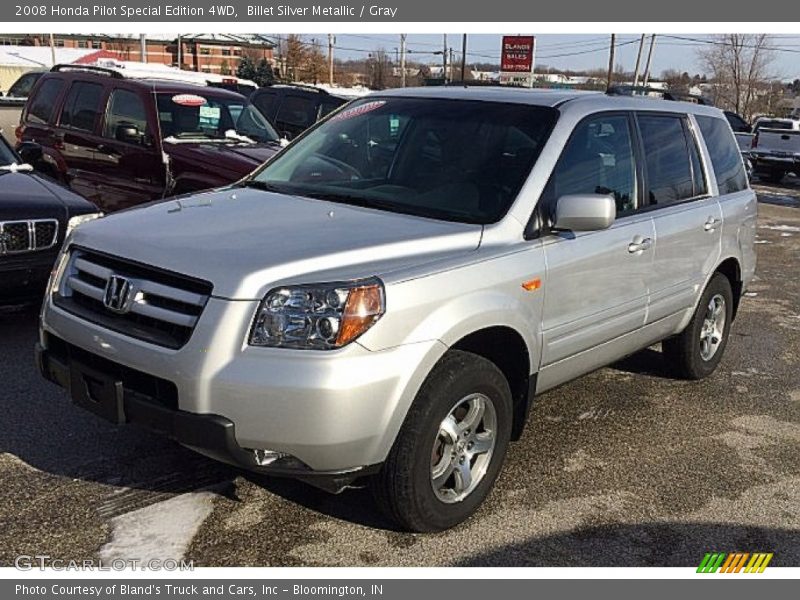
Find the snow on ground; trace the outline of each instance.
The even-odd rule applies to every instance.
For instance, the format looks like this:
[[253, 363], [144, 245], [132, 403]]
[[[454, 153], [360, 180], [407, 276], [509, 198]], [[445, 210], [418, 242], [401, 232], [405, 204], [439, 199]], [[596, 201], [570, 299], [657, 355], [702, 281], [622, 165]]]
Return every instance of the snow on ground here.
[[785, 225], [782, 224], [778, 225], [763, 225], [759, 226], [759, 229], [766, 229], [776, 231], [796, 233], [800, 233], [800, 226]]
[[152, 560], [181, 559], [202, 523], [212, 513], [214, 493], [205, 491], [178, 495], [169, 499], [116, 517], [111, 520], [112, 530], [111, 540], [99, 550], [99, 556], [104, 561], [111, 561], [115, 559], [136, 560], [145, 563]]

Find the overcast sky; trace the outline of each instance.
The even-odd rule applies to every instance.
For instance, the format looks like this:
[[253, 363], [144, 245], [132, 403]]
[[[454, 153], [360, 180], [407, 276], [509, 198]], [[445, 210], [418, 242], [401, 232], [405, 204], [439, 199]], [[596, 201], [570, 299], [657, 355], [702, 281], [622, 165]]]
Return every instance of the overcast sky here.
[[[536, 66], [538, 71], [544, 65], [557, 68], [579, 70], [598, 67], [605, 68], [608, 63], [608, 46], [610, 36], [597, 34], [576, 35], [537, 34]], [[666, 69], [673, 68], [693, 74], [703, 71], [697, 57], [697, 49], [708, 45], [696, 40], [708, 40], [711, 36], [696, 34], [677, 34], [673, 37], [662, 35], [657, 36], [652, 71], [656, 76]], [[382, 48], [393, 55], [399, 44], [399, 36], [394, 34], [337, 34], [335, 56], [342, 59], [364, 57], [371, 51]], [[777, 36], [772, 37], [772, 45], [783, 50], [774, 52], [775, 58], [773, 68], [777, 77], [794, 79], [800, 76], [800, 36]], [[468, 62], [499, 62], [501, 43], [501, 35], [470, 34], [468, 38]], [[443, 44], [442, 35], [408, 34], [409, 58], [423, 62], [441, 62], [441, 57], [430, 53], [441, 50]], [[639, 35], [617, 35], [618, 46], [616, 62], [623, 65], [627, 71], [633, 71], [638, 49]], [[447, 45], [459, 53], [462, 39], [461, 34], [450, 34]], [[307, 35], [306, 39], [314, 38], [318, 42], [327, 43], [327, 37]], [[649, 40], [645, 46], [645, 57]]]

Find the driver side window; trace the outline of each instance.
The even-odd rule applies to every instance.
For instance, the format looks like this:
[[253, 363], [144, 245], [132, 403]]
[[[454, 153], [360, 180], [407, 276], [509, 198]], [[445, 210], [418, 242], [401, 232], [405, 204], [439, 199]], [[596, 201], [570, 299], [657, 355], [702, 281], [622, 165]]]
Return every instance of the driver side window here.
[[142, 100], [138, 94], [124, 89], [117, 89], [112, 93], [103, 130], [103, 137], [117, 139], [118, 128], [122, 126], [135, 127], [139, 133], [144, 134], [147, 127], [147, 117], [145, 108]]
[[628, 115], [617, 114], [591, 116], [576, 127], [563, 151], [548, 183], [545, 194], [546, 204], [550, 213], [554, 212], [557, 198], [569, 194], [606, 194], [614, 196], [618, 216], [636, 210], [636, 173], [632, 138]]

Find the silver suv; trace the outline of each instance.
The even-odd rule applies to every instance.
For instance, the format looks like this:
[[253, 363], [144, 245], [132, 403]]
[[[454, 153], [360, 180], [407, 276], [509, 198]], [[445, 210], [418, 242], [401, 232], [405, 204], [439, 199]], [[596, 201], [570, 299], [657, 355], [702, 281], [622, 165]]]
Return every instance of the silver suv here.
[[750, 188], [733, 134], [721, 110], [686, 103], [590, 94], [483, 88], [400, 89], [370, 96], [339, 109], [279, 153], [248, 178], [231, 187], [156, 203], [82, 225], [68, 239], [51, 281], [42, 316], [38, 359], [43, 376], [69, 389], [73, 402], [116, 423], [135, 422], [216, 459], [268, 474], [292, 476], [336, 492], [362, 478], [369, 482], [381, 507], [408, 530], [439, 531], [463, 521], [481, 504], [498, 476], [510, 441], [519, 437], [535, 395], [661, 341], [664, 358], [679, 376], [697, 380], [711, 374], [720, 362], [741, 295], [753, 276], [756, 197]]

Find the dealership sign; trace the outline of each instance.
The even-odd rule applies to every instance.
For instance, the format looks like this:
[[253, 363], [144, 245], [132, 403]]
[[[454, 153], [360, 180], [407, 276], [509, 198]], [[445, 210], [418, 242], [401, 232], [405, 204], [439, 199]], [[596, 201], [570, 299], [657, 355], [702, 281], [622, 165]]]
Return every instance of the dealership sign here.
[[532, 85], [533, 77], [535, 46], [535, 36], [503, 36], [502, 41], [501, 64], [501, 82], [514, 85], [521, 85], [529, 87]]

